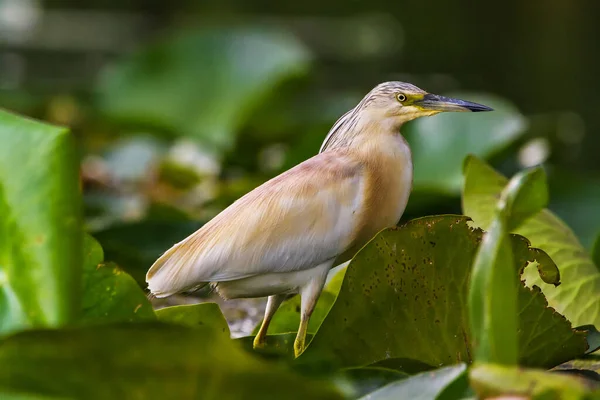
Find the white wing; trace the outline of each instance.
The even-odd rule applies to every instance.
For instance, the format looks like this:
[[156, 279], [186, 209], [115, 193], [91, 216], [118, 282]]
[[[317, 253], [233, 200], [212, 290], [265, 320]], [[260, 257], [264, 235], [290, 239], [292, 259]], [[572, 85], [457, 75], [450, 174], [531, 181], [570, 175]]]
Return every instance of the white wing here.
[[229, 281], [265, 273], [294, 271], [310, 268], [335, 257], [348, 248], [354, 239], [357, 226], [358, 215], [364, 204], [364, 171], [359, 163], [343, 153], [325, 152], [310, 159], [265, 183], [238, 200], [197, 231], [165, 252], [148, 271], [147, 280], [149, 288], [153, 294], [162, 297], [186, 290], [206, 282]]

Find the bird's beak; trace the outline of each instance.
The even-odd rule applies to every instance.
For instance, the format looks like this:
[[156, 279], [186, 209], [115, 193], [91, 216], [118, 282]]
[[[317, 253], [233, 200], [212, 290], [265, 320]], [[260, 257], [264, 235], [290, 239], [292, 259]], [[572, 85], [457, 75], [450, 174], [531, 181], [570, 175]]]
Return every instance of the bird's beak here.
[[470, 112], [493, 111], [492, 108], [479, 104], [462, 100], [428, 93], [420, 100], [414, 102], [415, 105], [425, 110], [443, 112], [465, 112], [472, 111]]

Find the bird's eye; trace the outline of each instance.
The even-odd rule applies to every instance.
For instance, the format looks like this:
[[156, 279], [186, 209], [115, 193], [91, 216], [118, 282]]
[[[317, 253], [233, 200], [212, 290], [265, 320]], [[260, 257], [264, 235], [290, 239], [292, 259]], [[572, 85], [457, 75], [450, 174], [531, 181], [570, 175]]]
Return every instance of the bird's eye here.
[[405, 95], [401, 93], [399, 93], [398, 95], [397, 93], [397, 97], [396, 95], [398, 101], [403, 102], [407, 100], [407, 99], [406, 95]]

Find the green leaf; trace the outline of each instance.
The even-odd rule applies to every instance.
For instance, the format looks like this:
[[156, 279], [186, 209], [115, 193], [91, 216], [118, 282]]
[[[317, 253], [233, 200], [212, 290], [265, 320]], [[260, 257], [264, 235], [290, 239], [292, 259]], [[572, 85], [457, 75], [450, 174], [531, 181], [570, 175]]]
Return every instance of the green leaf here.
[[386, 385], [409, 377], [409, 375], [403, 372], [397, 370], [378, 367], [363, 367], [361, 368], [350, 368], [343, 371], [345, 378], [349, 380], [352, 386], [352, 398], [357, 398], [368, 394]]
[[[544, 250], [558, 266], [563, 284], [557, 287], [547, 284], [530, 268], [524, 275], [528, 286], [538, 285], [548, 300], [549, 305], [568, 318], [575, 326], [590, 324], [600, 326], [600, 272], [573, 233], [565, 224], [550, 211], [544, 210], [528, 220], [513, 232], [526, 236], [534, 247]], [[495, 171], [488, 165], [474, 156], [469, 156], [465, 162], [465, 185], [463, 195], [463, 212], [474, 220], [476, 225], [485, 229], [489, 227], [498, 198], [503, 188], [507, 183], [507, 179]]]
[[527, 125], [526, 120], [515, 107], [504, 99], [490, 96], [458, 93], [451, 96], [472, 100], [493, 107], [493, 112], [476, 114], [466, 113], [450, 113], [437, 115], [433, 118], [422, 118], [413, 122], [403, 129], [412, 148], [414, 167], [414, 187], [416, 191], [433, 191], [454, 195], [460, 192], [462, 181], [461, 169], [463, 160], [466, 155], [472, 153], [485, 158], [503, 150], [523, 134]]
[[475, 256], [469, 293], [470, 330], [474, 347], [474, 359], [483, 362], [492, 362], [509, 365], [516, 365], [518, 358], [518, 343], [517, 339], [518, 317], [517, 293], [520, 280], [514, 270], [514, 264], [510, 238], [506, 231], [505, 222], [499, 217], [485, 234]]
[[458, 364], [433, 371], [422, 373], [406, 379], [389, 384], [361, 398], [363, 400], [426, 400], [442, 398], [444, 391], [452, 385], [456, 381], [466, 374], [467, 369], [465, 364]]
[[214, 150], [228, 150], [234, 142], [236, 131], [259, 102], [282, 80], [303, 72], [307, 69], [309, 57], [305, 48], [293, 37], [277, 28], [229, 27], [188, 30], [151, 45], [118, 64], [104, 75], [99, 87], [99, 104], [102, 110], [111, 117], [126, 122], [138, 123], [193, 137]]
[[214, 330], [222, 332], [226, 337], [230, 337], [230, 333], [228, 324], [217, 303], [201, 303], [199, 304], [174, 306], [162, 308], [155, 312], [159, 320], [166, 323], [179, 324], [191, 327], [204, 326], [209, 326]]
[[51, 126], [17, 116], [0, 110], [0, 333], [6, 333], [27, 327], [58, 326], [72, 322], [76, 318], [80, 305], [81, 270], [82, 260], [81, 244], [82, 240], [77, 156], [71, 136], [67, 129]]
[[[335, 303], [306, 350], [297, 360], [303, 363], [328, 358], [342, 366], [366, 366], [388, 358], [408, 359], [435, 366], [471, 361], [472, 352], [468, 326], [467, 295], [472, 263], [483, 232], [469, 228], [467, 218], [463, 216], [436, 216], [412, 220], [400, 228], [387, 229], [379, 234], [364, 247], [349, 264], [341, 290]], [[543, 295], [519, 285], [519, 324], [520, 362], [527, 365], [551, 367], [585, 352], [586, 346], [583, 334], [573, 332], [566, 319], [545, 306]], [[516, 276], [531, 257], [527, 239], [512, 235], [511, 242], [514, 259], [513, 269]]]
[[83, 276], [83, 301], [81, 322], [86, 323], [150, 320], [156, 319], [153, 311], [152, 306], [133, 278], [113, 264], [103, 264], [103, 252], [99, 244], [90, 236], [86, 235], [84, 239], [84, 252], [85, 256]]
[[508, 225], [507, 229], [512, 230], [518, 227], [526, 220], [539, 212], [548, 205], [548, 189], [544, 170], [540, 168], [535, 168], [517, 174], [511, 179], [501, 194], [501, 203], [505, 204], [505, 210]]
[[472, 367], [469, 372], [470, 382], [480, 398], [491, 398], [505, 395], [518, 396], [525, 396], [532, 399], [563, 399], [567, 400], [584, 399], [590, 399], [591, 391], [583, 380], [567, 375], [540, 370], [511, 367], [489, 364], [479, 364]]
[[342, 396], [328, 383], [300, 377], [282, 366], [257, 359], [243, 350], [219, 331], [207, 327], [193, 329], [182, 326], [151, 322], [147, 323], [104, 325], [64, 330], [42, 330], [19, 333], [0, 342], [0, 393], [8, 393], [92, 399], [220, 399], [338, 399]]
[[[510, 365], [517, 365], [518, 356], [517, 325], [518, 327], [517, 298], [519, 280], [513, 269], [514, 262], [508, 229], [517, 226], [541, 210], [548, 202], [547, 186], [543, 169], [533, 169], [518, 174], [509, 182], [502, 192], [496, 207], [495, 218], [491, 224], [488, 232], [484, 235], [475, 257], [469, 291], [469, 305], [471, 333], [474, 345], [475, 361]], [[554, 280], [559, 284], [559, 274], [557, 268], [553, 263], [543, 260], [538, 270], [545, 281]], [[536, 249], [535, 257], [541, 259], [544, 254]], [[552, 273], [548, 273], [547, 268], [553, 269]]]

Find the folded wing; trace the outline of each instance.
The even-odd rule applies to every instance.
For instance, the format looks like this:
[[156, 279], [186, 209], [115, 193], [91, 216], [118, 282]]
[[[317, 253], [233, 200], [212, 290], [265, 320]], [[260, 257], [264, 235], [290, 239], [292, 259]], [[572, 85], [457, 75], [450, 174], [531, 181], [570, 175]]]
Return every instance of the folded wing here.
[[343, 153], [325, 152], [314, 157], [263, 184], [234, 203], [197, 231], [165, 252], [148, 271], [147, 280], [150, 291], [158, 297], [165, 297], [209, 282], [230, 281], [265, 273], [288, 272], [311, 268], [340, 254], [350, 246], [354, 238], [359, 213], [364, 204], [364, 183], [363, 168], [359, 163]]

